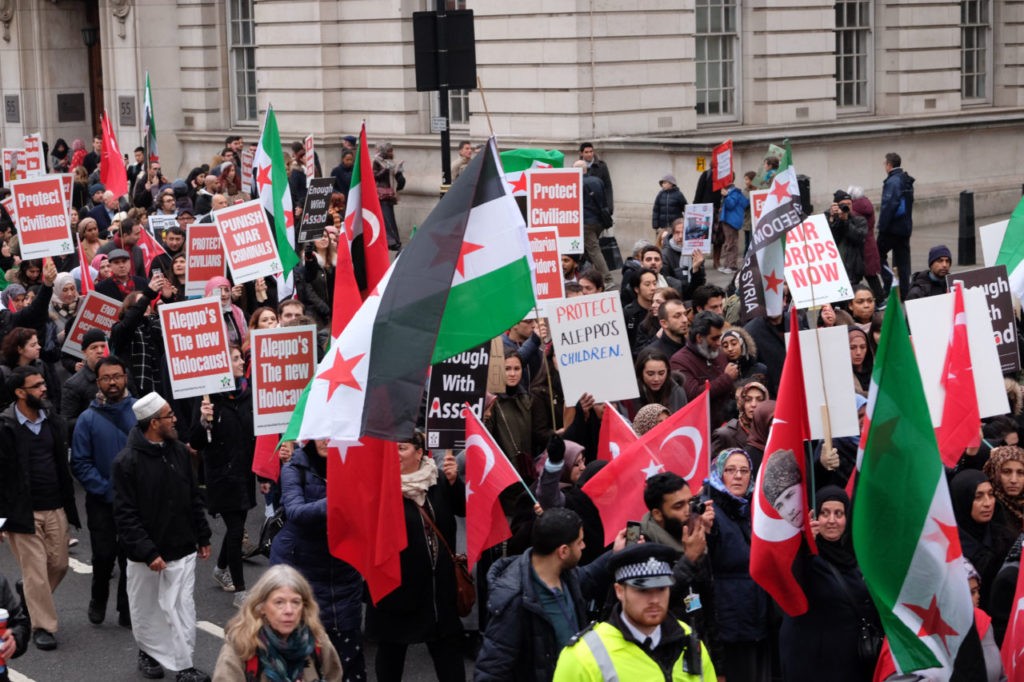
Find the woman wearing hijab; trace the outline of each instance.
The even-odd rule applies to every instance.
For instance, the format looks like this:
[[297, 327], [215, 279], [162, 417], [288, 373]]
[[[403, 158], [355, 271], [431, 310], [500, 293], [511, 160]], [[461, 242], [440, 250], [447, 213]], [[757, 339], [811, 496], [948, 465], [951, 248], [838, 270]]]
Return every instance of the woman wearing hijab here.
[[728, 421], [712, 433], [711, 452], [719, 452], [727, 448], [744, 448], [747, 443], [750, 430], [752, 426], [754, 411], [758, 405], [768, 399], [768, 390], [762, 383], [755, 381], [750, 381], [736, 390], [736, 401], [738, 412], [738, 416]]
[[62, 138], [58, 138], [51, 149], [50, 156], [50, 165], [53, 173], [67, 173], [70, 169], [71, 156], [69, 153], [69, 148], [67, 142]]
[[58, 274], [54, 281], [53, 289], [54, 293], [49, 306], [49, 316], [56, 326], [57, 330], [57, 344], [63, 344], [66, 329], [75, 316], [79, 299], [78, 291], [73, 276], [69, 273], [63, 272]]
[[462, 628], [456, 609], [456, 585], [455, 568], [447, 548], [455, 546], [455, 514], [464, 515], [465, 493], [457, 474], [457, 466], [454, 456], [448, 453], [440, 473], [433, 457], [426, 456], [423, 435], [417, 432], [411, 439], [396, 444], [400, 463], [407, 546], [400, 554], [402, 584], [374, 605], [367, 606], [365, 628], [367, 638], [378, 641], [375, 665], [377, 679], [383, 682], [397, 682], [402, 679], [408, 644], [426, 643], [439, 682], [461, 682], [466, 677], [460, 648]]
[[637, 436], [642, 436], [666, 419], [670, 416], [669, 409], [658, 403], [651, 403], [641, 408], [637, 413], [632, 422], [632, 427]]
[[754, 380], [761, 382], [766, 381], [767, 369], [765, 364], [757, 360], [757, 347], [753, 338], [743, 327], [733, 327], [723, 332], [721, 339], [721, 351], [726, 357], [729, 362], [736, 363], [741, 373], [734, 382], [737, 387], [749, 381]]
[[764, 451], [775, 410], [775, 400], [765, 400], [757, 405], [754, 410], [749, 431], [744, 449], [752, 461], [752, 468], [755, 475], [764, 457]]
[[754, 475], [751, 457], [743, 449], [733, 448], [721, 452], [713, 462], [710, 476], [705, 485], [702, 500], [714, 502], [715, 516], [711, 532], [707, 536], [708, 553], [715, 586], [715, 618], [718, 628], [718, 639], [722, 646], [722, 658], [714, 661], [717, 673], [728, 680], [742, 680], [748, 682], [767, 682], [771, 679], [772, 655], [770, 640], [770, 601], [767, 595], [753, 580], [749, 573], [751, 533], [750, 503], [754, 484]]
[[950, 484], [950, 494], [959, 532], [960, 541], [963, 554], [975, 567], [981, 577], [981, 609], [988, 611], [988, 592], [1008, 552], [1011, 543], [1006, 541], [998, 527], [993, 527], [992, 519], [995, 513], [996, 501], [992, 484], [983, 472], [975, 470], [966, 470], [957, 474]]
[[871, 680], [877, 659], [861, 660], [857, 646], [862, 627], [870, 627], [881, 638], [881, 625], [854, 555], [849, 523], [850, 501], [844, 490], [836, 486], [826, 486], [817, 492], [815, 510], [816, 520], [811, 520], [811, 530], [815, 535], [818, 552], [816, 556], [804, 549], [794, 563], [794, 574], [808, 600], [808, 612], [796, 617], [784, 616], [779, 638], [780, 655], [783, 677], [788, 682], [808, 682], [827, 679], [831, 682], [867, 682]]
[[873, 366], [873, 361], [869, 336], [864, 330], [854, 326], [848, 327], [849, 346], [854, 383], [854, 387], [857, 394], [867, 397], [870, 386]]
[[988, 460], [983, 467], [983, 471], [991, 482], [996, 500], [996, 508], [993, 519], [994, 531], [1004, 539], [1012, 542], [1024, 529], [1024, 449], [1014, 445], [1003, 445], [992, 449]]

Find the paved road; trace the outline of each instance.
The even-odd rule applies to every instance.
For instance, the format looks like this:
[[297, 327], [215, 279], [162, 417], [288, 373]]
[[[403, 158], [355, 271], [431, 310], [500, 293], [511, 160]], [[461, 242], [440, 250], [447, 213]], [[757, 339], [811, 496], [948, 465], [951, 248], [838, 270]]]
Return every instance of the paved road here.
[[[114, 602], [115, 583], [112, 587], [106, 622], [98, 627], [89, 623], [86, 614], [91, 576], [89, 536], [85, 528], [75, 533], [80, 543], [70, 551], [72, 567], [55, 594], [60, 624], [57, 651], [42, 652], [31, 644], [23, 656], [9, 663], [12, 682], [57, 682], [133, 681], [143, 679], [136, 669], [137, 647], [129, 630], [119, 627]], [[196, 667], [211, 673], [223, 641], [223, 628], [236, 611], [232, 605], [233, 594], [223, 592], [210, 577], [215, 562], [212, 556], [208, 561], [197, 561], [196, 586], [196, 603], [198, 628], [194, 661]], [[424, 645], [410, 647], [406, 665], [405, 680], [424, 681], [437, 679]], [[0, 571], [13, 582], [20, 574], [17, 564], [5, 543], [0, 549]], [[246, 584], [253, 585], [269, 564], [266, 559], [259, 557], [245, 564]], [[250, 538], [257, 538], [263, 510], [260, 506], [250, 512], [247, 527]], [[211, 519], [214, 557], [219, 549], [224, 529], [219, 519]], [[370, 643], [367, 653], [369, 680], [375, 679], [372, 669], [374, 650]], [[77, 497], [81, 519], [85, 522], [84, 495], [79, 487]], [[467, 678], [471, 675], [472, 665], [467, 661]], [[173, 674], [165, 678], [173, 681]]]

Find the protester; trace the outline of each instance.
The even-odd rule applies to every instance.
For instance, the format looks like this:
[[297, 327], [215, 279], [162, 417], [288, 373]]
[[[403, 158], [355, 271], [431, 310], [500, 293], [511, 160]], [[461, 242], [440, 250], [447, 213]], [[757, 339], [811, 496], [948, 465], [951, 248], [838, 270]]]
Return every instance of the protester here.
[[873, 355], [868, 335], [858, 327], [848, 327], [849, 347], [854, 384], [854, 389], [859, 395], [867, 397], [871, 385], [873, 366]]
[[637, 436], [643, 436], [670, 416], [670, 411], [664, 406], [658, 403], [650, 403], [639, 409], [632, 422], [632, 426], [633, 430]]
[[628, 420], [632, 421], [641, 407], [653, 403], [657, 403], [667, 407], [672, 414], [687, 404], [687, 396], [682, 386], [682, 374], [670, 371], [669, 358], [656, 350], [650, 351], [645, 349], [640, 355], [634, 366], [640, 395], [638, 399], [625, 400], [621, 402], [623, 413]]
[[213, 675], [214, 682], [269, 682], [281, 680], [350, 680], [348, 668], [344, 668], [319, 619], [318, 608], [309, 584], [295, 569], [282, 565], [269, 568], [255, 585], [225, 630], [225, 642], [221, 649]]
[[547, 407], [531, 395], [523, 381], [523, 362], [518, 354], [505, 355], [504, 364], [505, 392], [499, 394], [484, 415], [484, 424], [525, 481], [530, 484], [535, 478], [534, 457], [543, 450], [551, 433], [550, 413]]
[[765, 400], [755, 406], [752, 416], [746, 444], [743, 449], [751, 460], [755, 475], [764, 457], [764, 452], [775, 411], [776, 404], [774, 400]]
[[768, 391], [762, 383], [755, 381], [750, 381], [736, 390], [736, 401], [738, 412], [738, 416], [728, 421], [712, 432], [711, 452], [719, 452], [728, 448], [745, 448], [753, 423], [754, 411], [758, 405], [768, 399]]
[[659, 180], [660, 190], [655, 198], [652, 211], [652, 227], [656, 233], [661, 230], [670, 229], [674, 222], [682, 218], [687, 202], [685, 195], [680, 191], [675, 176], [667, 174]]
[[907, 300], [922, 298], [944, 294], [949, 292], [947, 281], [952, 261], [951, 253], [948, 247], [944, 245], [938, 245], [929, 249], [928, 260], [928, 270], [918, 272], [913, 275], [907, 295]]
[[734, 385], [738, 387], [751, 381], [763, 382], [767, 380], [767, 366], [758, 360], [757, 344], [748, 331], [741, 327], [731, 327], [723, 332], [720, 343], [722, 352], [725, 356], [728, 362], [735, 363], [739, 371], [739, 376], [734, 380]]
[[0, 638], [0, 660], [9, 661], [24, 654], [27, 649], [31, 627], [30, 619], [23, 603], [5, 576], [0, 572], [0, 608], [8, 612], [6, 627]]
[[684, 388], [688, 397], [695, 397], [705, 390], [705, 383], [710, 382], [710, 402], [711, 424], [717, 426], [726, 420], [729, 401], [733, 399], [734, 381], [740, 376], [740, 367], [734, 362], [730, 362], [721, 351], [720, 345], [725, 322], [719, 314], [706, 310], [696, 315], [690, 325], [686, 346], [670, 358], [671, 368], [682, 373], [684, 380]]
[[399, 200], [398, 193], [404, 189], [406, 181], [404, 173], [404, 162], [395, 162], [393, 145], [388, 141], [377, 145], [376, 153], [372, 161], [372, 169], [376, 186], [385, 228], [389, 250], [400, 251], [401, 247], [401, 240], [394, 209]]
[[989, 609], [988, 592], [1010, 548], [1013, 538], [1002, 535], [1000, 527], [994, 527], [992, 520], [995, 512], [996, 502], [992, 484], [984, 473], [974, 470], [966, 470], [957, 474], [950, 483], [950, 494], [964, 557], [971, 561], [981, 577], [982, 587], [980, 607], [985, 610]]
[[907, 300], [911, 278], [910, 257], [910, 241], [913, 225], [914, 178], [902, 170], [902, 160], [899, 154], [892, 152], [885, 154], [884, 167], [886, 172], [877, 220], [878, 234], [877, 245], [883, 264], [887, 263], [888, 253], [893, 252], [893, 264], [898, 274], [901, 300]]
[[1014, 445], [1001, 445], [992, 449], [988, 460], [982, 469], [991, 482], [996, 500], [996, 507], [993, 517], [993, 523], [998, 529], [996, 533], [1012, 541], [1024, 528], [1024, 449]]

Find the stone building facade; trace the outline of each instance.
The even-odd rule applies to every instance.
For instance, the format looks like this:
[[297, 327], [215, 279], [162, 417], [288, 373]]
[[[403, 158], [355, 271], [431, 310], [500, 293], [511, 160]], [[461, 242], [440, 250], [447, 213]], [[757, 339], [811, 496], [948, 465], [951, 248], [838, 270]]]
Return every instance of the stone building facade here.
[[[738, 171], [756, 167], [769, 143], [791, 139], [797, 170], [812, 177], [813, 203], [821, 206], [838, 186], [862, 185], [877, 202], [883, 176], [882, 157], [887, 150], [901, 152], [906, 170], [917, 177], [917, 225], [956, 220], [958, 192], [973, 189], [979, 216], [1007, 213], [1021, 195], [1021, 126], [1024, 118], [1024, 3], [1019, 0], [692, 0], [524, 0], [514, 3], [448, 0], [448, 6], [474, 9], [480, 90], [452, 93], [452, 140], [483, 140], [492, 128], [502, 147], [532, 146], [562, 149], [571, 160], [580, 140], [592, 140], [613, 171], [619, 234], [648, 235], [650, 205], [662, 174], [673, 172], [688, 197], [697, 183], [696, 160], [725, 138], [734, 140]], [[13, 147], [23, 134], [40, 130], [45, 140], [87, 138], [98, 128], [98, 110], [110, 110], [124, 152], [140, 143], [143, 88], [147, 70], [152, 80], [162, 162], [179, 176], [215, 155], [229, 132], [256, 140], [263, 111], [273, 104], [285, 143], [314, 134], [325, 170], [336, 164], [340, 140], [366, 119], [371, 139], [394, 141], [410, 181], [398, 215], [406, 230], [426, 215], [440, 184], [438, 136], [429, 132], [437, 96], [415, 91], [412, 12], [434, 8], [434, 0], [0, 0], [0, 93], [4, 101], [0, 140]]]

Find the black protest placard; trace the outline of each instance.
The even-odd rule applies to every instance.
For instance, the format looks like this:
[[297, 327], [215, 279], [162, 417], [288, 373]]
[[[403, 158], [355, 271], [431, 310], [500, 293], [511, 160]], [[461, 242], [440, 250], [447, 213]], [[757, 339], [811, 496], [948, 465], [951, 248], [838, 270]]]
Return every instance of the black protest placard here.
[[298, 242], [301, 243], [314, 241], [320, 238], [324, 232], [329, 219], [328, 211], [333, 190], [333, 178], [316, 178], [311, 180], [307, 192], [298, 233]]
[[1020, 371], [1020, 362], [1018, 348], [1016, 323], [1006, 267], [1004, 264], [967, 271], [954, 273], [947, 276], [947, 283], [950, 287], [954, 281], [962, 281], [965, 289], [979, 287], [984, 291], [1000, 360], [1001, 370], [1004, 375], [1015, 374]]
[[429, 382], [426, 421], [427, 447], [433, 449], [457, 449], [463, 447], [465, 436], [465, 420], [462, 416], [463, 405], [468, 402], [471, 409], [478, 418], [482, 419], [488, 378], [489, 354], [490, 342], [459, 354], [432, 367]]

